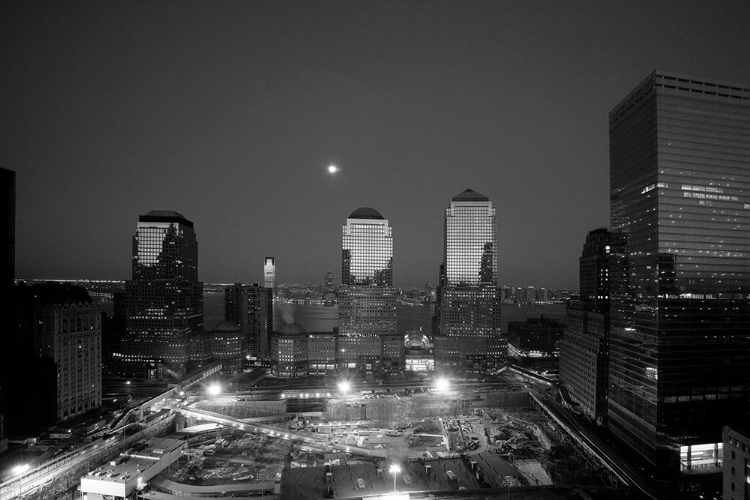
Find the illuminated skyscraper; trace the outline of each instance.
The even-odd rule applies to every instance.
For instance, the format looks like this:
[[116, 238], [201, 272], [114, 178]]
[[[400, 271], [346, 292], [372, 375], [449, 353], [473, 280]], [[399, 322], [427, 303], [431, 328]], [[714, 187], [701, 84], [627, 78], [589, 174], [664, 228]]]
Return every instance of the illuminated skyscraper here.
[[507, 344], [500, 331], [500, 290], [497, 285], [497, 254], [496, 213], [489, 198], [472, 190], [468, 189], [453, 198], [445, 213], [445, 233], [444, 262], [441, 268], [436, 309], [435, 357], [438, 368], [455, 368], [473, 371], [482, 371], [495, 364], [498, 358], [502, 357]]
[[272, 290], [275, 288], [275, 257], [265, 257], [264, 266], [264, 286]]
[[609, 113], [610, 148], [611, 245], [610, 264], [611, 296], [610, 360], [608, 408], [609, 429], [628, 448], [661, 473], [721, 471], [722, 424], [747, 423], [750, 397], [750, 180], [750, 89], [653, 72]]
[[380, 213], [373, 208], [358, 208], [348, 217], [343, 229], [342, 268], [342, 285], [339, 291], [339, 325], [341, 335], [360, 336], [378, 336], [396, 333], [396, 290], [393, 284], [392, 266], [393, 256], [392, 229]]
[[191, 333], [201, 331], [203, 326], [202, 284], [198, 280], [198, 245], [192, 223], [179, 213], [174, 211], [154, 210], [140, 217], [133, 240], [133, 280], [126, 282], [126, 336], [121, 343], [125, 360], [138, 362], [160, 360], [173, 367], [181, 367], [188, 359], [189, 355], [186, 338]]

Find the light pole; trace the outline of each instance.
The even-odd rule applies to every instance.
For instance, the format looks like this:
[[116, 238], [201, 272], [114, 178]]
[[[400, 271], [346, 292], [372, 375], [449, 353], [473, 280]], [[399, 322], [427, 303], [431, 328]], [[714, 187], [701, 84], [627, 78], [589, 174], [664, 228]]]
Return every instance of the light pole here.
[[400, 466], [396, 464], [394, 464], [390, 466], [389, 472], [393, 473], [394, 479], [394, 494], [397, 490], [396, 489], [396, 483], [397, 475], [401, 470]]
[[22, 482], [22, 474], [30, 468], [29, 464], [22, 464], [24, 465], [19, 465], [13, 468], [13, 473], [19, 476], [19, 497], [21, 496]]
[[338, 388], [340, 392], [344, 395], [348, 394], [349, 390], [351, 389], [351, 385], [348, 381], [344, 380], [338, 383]]

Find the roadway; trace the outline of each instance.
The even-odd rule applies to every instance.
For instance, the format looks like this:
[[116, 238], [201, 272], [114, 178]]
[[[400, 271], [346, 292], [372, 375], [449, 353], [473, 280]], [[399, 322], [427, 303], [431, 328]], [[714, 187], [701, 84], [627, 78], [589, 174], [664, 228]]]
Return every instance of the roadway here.
[[387, 458], [387, 451], [372, 450], [352, 445], [330, 445], [327, 441], [323, 441], [309, 436], [281, 430], [275, 427], [223, 415], [218, 413], [197, 409], [164, 405], [163, 408], [204, 421], [213, 422], [228, 426], [233, 426], [242, 430], [260, 432], [283, 439], [304, 443], [320, 447], [328, 447], [331, 451], [334, 449], [339, 449], [343, 452], [365, 456], [369, 456], [381, 458]]
[[568, 434], [591, 453], [624, 484], [633, 487], [646, 497], [655, 500], [663, 499], [665, 494], [647, 482], [640, 472], [623, 459], [605, 442], [589, 429], [582, 425], [557, 403], [557, 401], [546, 393], [532, 388], [529, 392], [532, 398], [544, 411], [550, 415], [557, 424], [562, 426]]

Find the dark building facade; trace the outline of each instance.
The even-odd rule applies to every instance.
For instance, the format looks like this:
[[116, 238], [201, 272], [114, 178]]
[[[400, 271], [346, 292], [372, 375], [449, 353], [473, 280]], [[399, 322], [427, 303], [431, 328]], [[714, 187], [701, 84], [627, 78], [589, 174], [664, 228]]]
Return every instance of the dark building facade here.
[[505, 355], [505, 339], [501, 336], [500, 319], [501, 292], [497, 284], [497, 250], [496, 213], [488, 197], [468, 189], [453, 198], [445, 213], [444, 238], [444, 261], [440, 269], [436, 308], [434, 346], [436, 368], [440, 369], [477, 371], [492, 368]]
[[0, 215], [2, 222], [0, 241], [0, 257], [2, 267], [0, 279], [0, 290], [5, 299], [0, 302], [0, 326], [4, 332], [0, 357], [0, 454], [7, 448], [7, 437], [4, 414], [7, 385], [12, 378], [11, 363], [8, 358], [12, 357], [12, 350], [10, 350], [9, 339], [13, 328], [12, 311], [12, 298], [15, 273], [15, 211], [16, 191], [15, 172], [11, 170], [0, 168], [0, 184], [2, 188], [0, 192]]
[[580, 405], [582, 413], [601, 424], [605, 423], [607, 408], [609, 338], [609, 297], [610, 293], [609, 274], [610, 233], [605, 229], [601, 228], [588, 233], [579, 262], [579, 274], [580, 297], [570, 302], [567, 309], [563, 338], [560, 342], [560, 378], [567, 388], [571, 398]]
[[102, 319], [101, 308], [90, 301], [70, 301], [37, 304], [34, 309], [34, 351], [39, 358], [48, 359], [55, 367], [55, 418], [60, 421], [68, 420], [100, 407], [102, 400]]
[[12, 357], [4, 367], [12, 376], [6, 392], [8, 404], [7, 423], [13, 435], [33, 434], [57, 421], [71, 418], [101, 406], [102, 388], [101, 361], [101, 308], [93, 302], [85, 288], [50, 281], [30, 286], [22, 283], [15, 287], [13, 297], [13, 330], [7, 333], [12, 346]]
[[723, 450], [724, 454], [723, 469], [723, 491], [722, 500], [747, 500], [750, 496], [750, 428], [746, 426], [740, 429], [725, 426], [723, 430]]
[[155, 210], [140, 216], [133, 242], [132, 280], [125, 283], [126, 335], [121, 344], [123, 360], [133, 363], [151, 363], [155, 360], [166, 364], [172, 370], [182, 370], [190, 357], [188, 337], [194, 333], [201, 333], [203, 325], [202, 283], [198, 281], [198, 245], [192, 222], [176, 211]]
[[675, 474], [711, 464], [716, 468], [720, 459], [722, 426], [747, 421], [750, 397], [750, 169], [750, 90], [735, 85], [709, 82], [654, 71], [609, 113], [610, 147], [611, 249], [610, 260], [611, 308], [608, 428], [627, 448], [660, 473]]
[[509, 352], [515, 357], [526, 358], [545, 358], [558, 356], [558, 344], [562, 337], [564, 325], [557, 320], [541, 317], [539, 318], [530, 318], [525, 322], [508, 322], [508, 330], [507, 335]]
[[225, 289], [225, 320], [235, 322], [244, 336], [243, 350], [251, 357], [265, 359], [270, 358], [270, 340], [273, 329], [273, 289], [256, 284], [246, 285], [237, 283]]

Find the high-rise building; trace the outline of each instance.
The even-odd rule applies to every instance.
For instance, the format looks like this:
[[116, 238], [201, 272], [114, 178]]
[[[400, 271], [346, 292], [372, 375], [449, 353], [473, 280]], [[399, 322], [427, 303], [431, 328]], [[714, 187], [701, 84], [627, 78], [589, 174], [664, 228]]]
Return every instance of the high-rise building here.
[[14, 352], [8, 338], [13, 330], [12, 305], [13, 286], [15, 275], [15, 208], [16, 194], [15, 171], [0, 168], [0, 184], [2, 188], [0, 192], [0, 210], [2, 222], [0, 249], [2, 265], [0, 280], [0, 291], [5, 299], [1, 301], [0, 312], [0, 328], [5, 332], [5, 337], [2, 341], [2, 346], [0, 357], [0, 453], [6, 450], [8, 443], [4, 416], [7, 385], [12, 378], [11, 361]]
[[[8, 407], [7, 422], [13, 434], [33, 434], [59, 420], [65, 420], [100, 407], [102, 394], [101, 355], [102, 320], [100, 307], [94, 304], [85, 288], [52, 282], [33, 285], [19, 284], [14, 291], [14, 329], [11, 333], [14, 359], [10, 360], [8, 367], [15, 379], [7, 387]], [[33, 404], [29, 404], [29, 393], [34, 395]]]
[[607, 404], [609, 337], [609, 297], [610, 293], [609, 272], [610, 234], [608, 230], [601, 228], [588, 233], [579, 262], [580, 298], [570, 302], [566, 314], [565, 330], [560, 345], [560, 379], [567, 388], [571, 399], [579, 404], [582, 413], [602, 425], [606, 418]]
[[245, 285], [238, 283], [225, 288], [225, 320], [235, 322], [244, 335], [243, 350], [252, 357], [266, 359], [269, 355], [271, 333], [273, 329], [273, 290], [259, 284]]
[[346, 369], [357, 368], [370, 373], [378, 372], [381, 368], [379, 359], [374, 359], [382, 353], [379, 347], [377, 356], [365, 338], [396, 334], [396, 289], [393, 285], [393, 247], [392, 228], [379, 212], [371, 208], [364, 207], [356, 210], [348, 217], [343, 228], [342, 253], [342, 282], [339, 291], [339, 331], [342, 336], [351, 337], [347, 342], [346, 355], [339, 353], [340, 367]]
[[444, 261], [441, 267], [437, 297], [434, 347], [436, 367], [440, 369], [454, 369], [474, 371], [482, 371], [495, 365], [506, 352], [507, 342], [501, 335], [500, 318], [501, 293], [497, 283], [497, 250], [496, 213], [489, 198], [472, 190], [468, 189], [453, 198], [445, 212], [444, 251]]
[[[198, 245], [192, 222], [176, 211], [153, 210], [147, 214], [140, 216], [133, 242], [132, 280], [126, 282], [125, 288], [126, 298], [126, 335], [122, 342], [123, 360], [138, 363], [164, 362], [173, 370], [183, 368], [189, 357], [188, 336], [202, 331], [203, 317], [202, 283], [198, 281]], [[147, 376], [157, 376], [153, 372]]]
[[325, 280], [323, 292], [322, 296], [326, 306], [330, 306], [334, 305], [336, 300], [335, 289], [334, 277], [332, 272], [327, 272], [325, 276]]
[[624, 446], [660, 473], [719, 471], [721, 460], [722, 425], [747, 422], [750, 397], [750, 193], [750, 89], [735, 85], [704, 81], [654, 71], [609, 113], [610, 149], [611, 244], [610, 265], [611, 297], [610, 360], [608, 406], [608, 427]]
[[38, 304], [34, 310], [34, 346], [36, 355], [51, 362], [55, 370], [55, 419], [64, 421], [100, 407], [102, 401], [101, 308], [90, 300], [83, 302], [72, 301]]
[[[3, 291], [12, 289], [15, 272], [15, 213], [16, 191], [15, 172], [0, 167], [0, 183], [3, 187], [0, 191], [0, 206], [2, 222], [2, 233], [0, 247], [2, 266], [0, 281], [0, 285]], [[11, 296], [3, 294], [4, 298]]]
[[265, 257], [264, 266], [264, 287], [273, 290], [275, 289], [275, 283], [276, 279], [275, 270], [275, 257]]
[[396, 290], [393, 284], [392, 264], [393, 260], [393, 246], [392, 229], [380, 213], [370, 208], [359, 208], [348, 217], [343, 229], [342, 270], [342, 285], [339, 292], [340, 334], [345, 335], [376, 336], [396, 333]]

